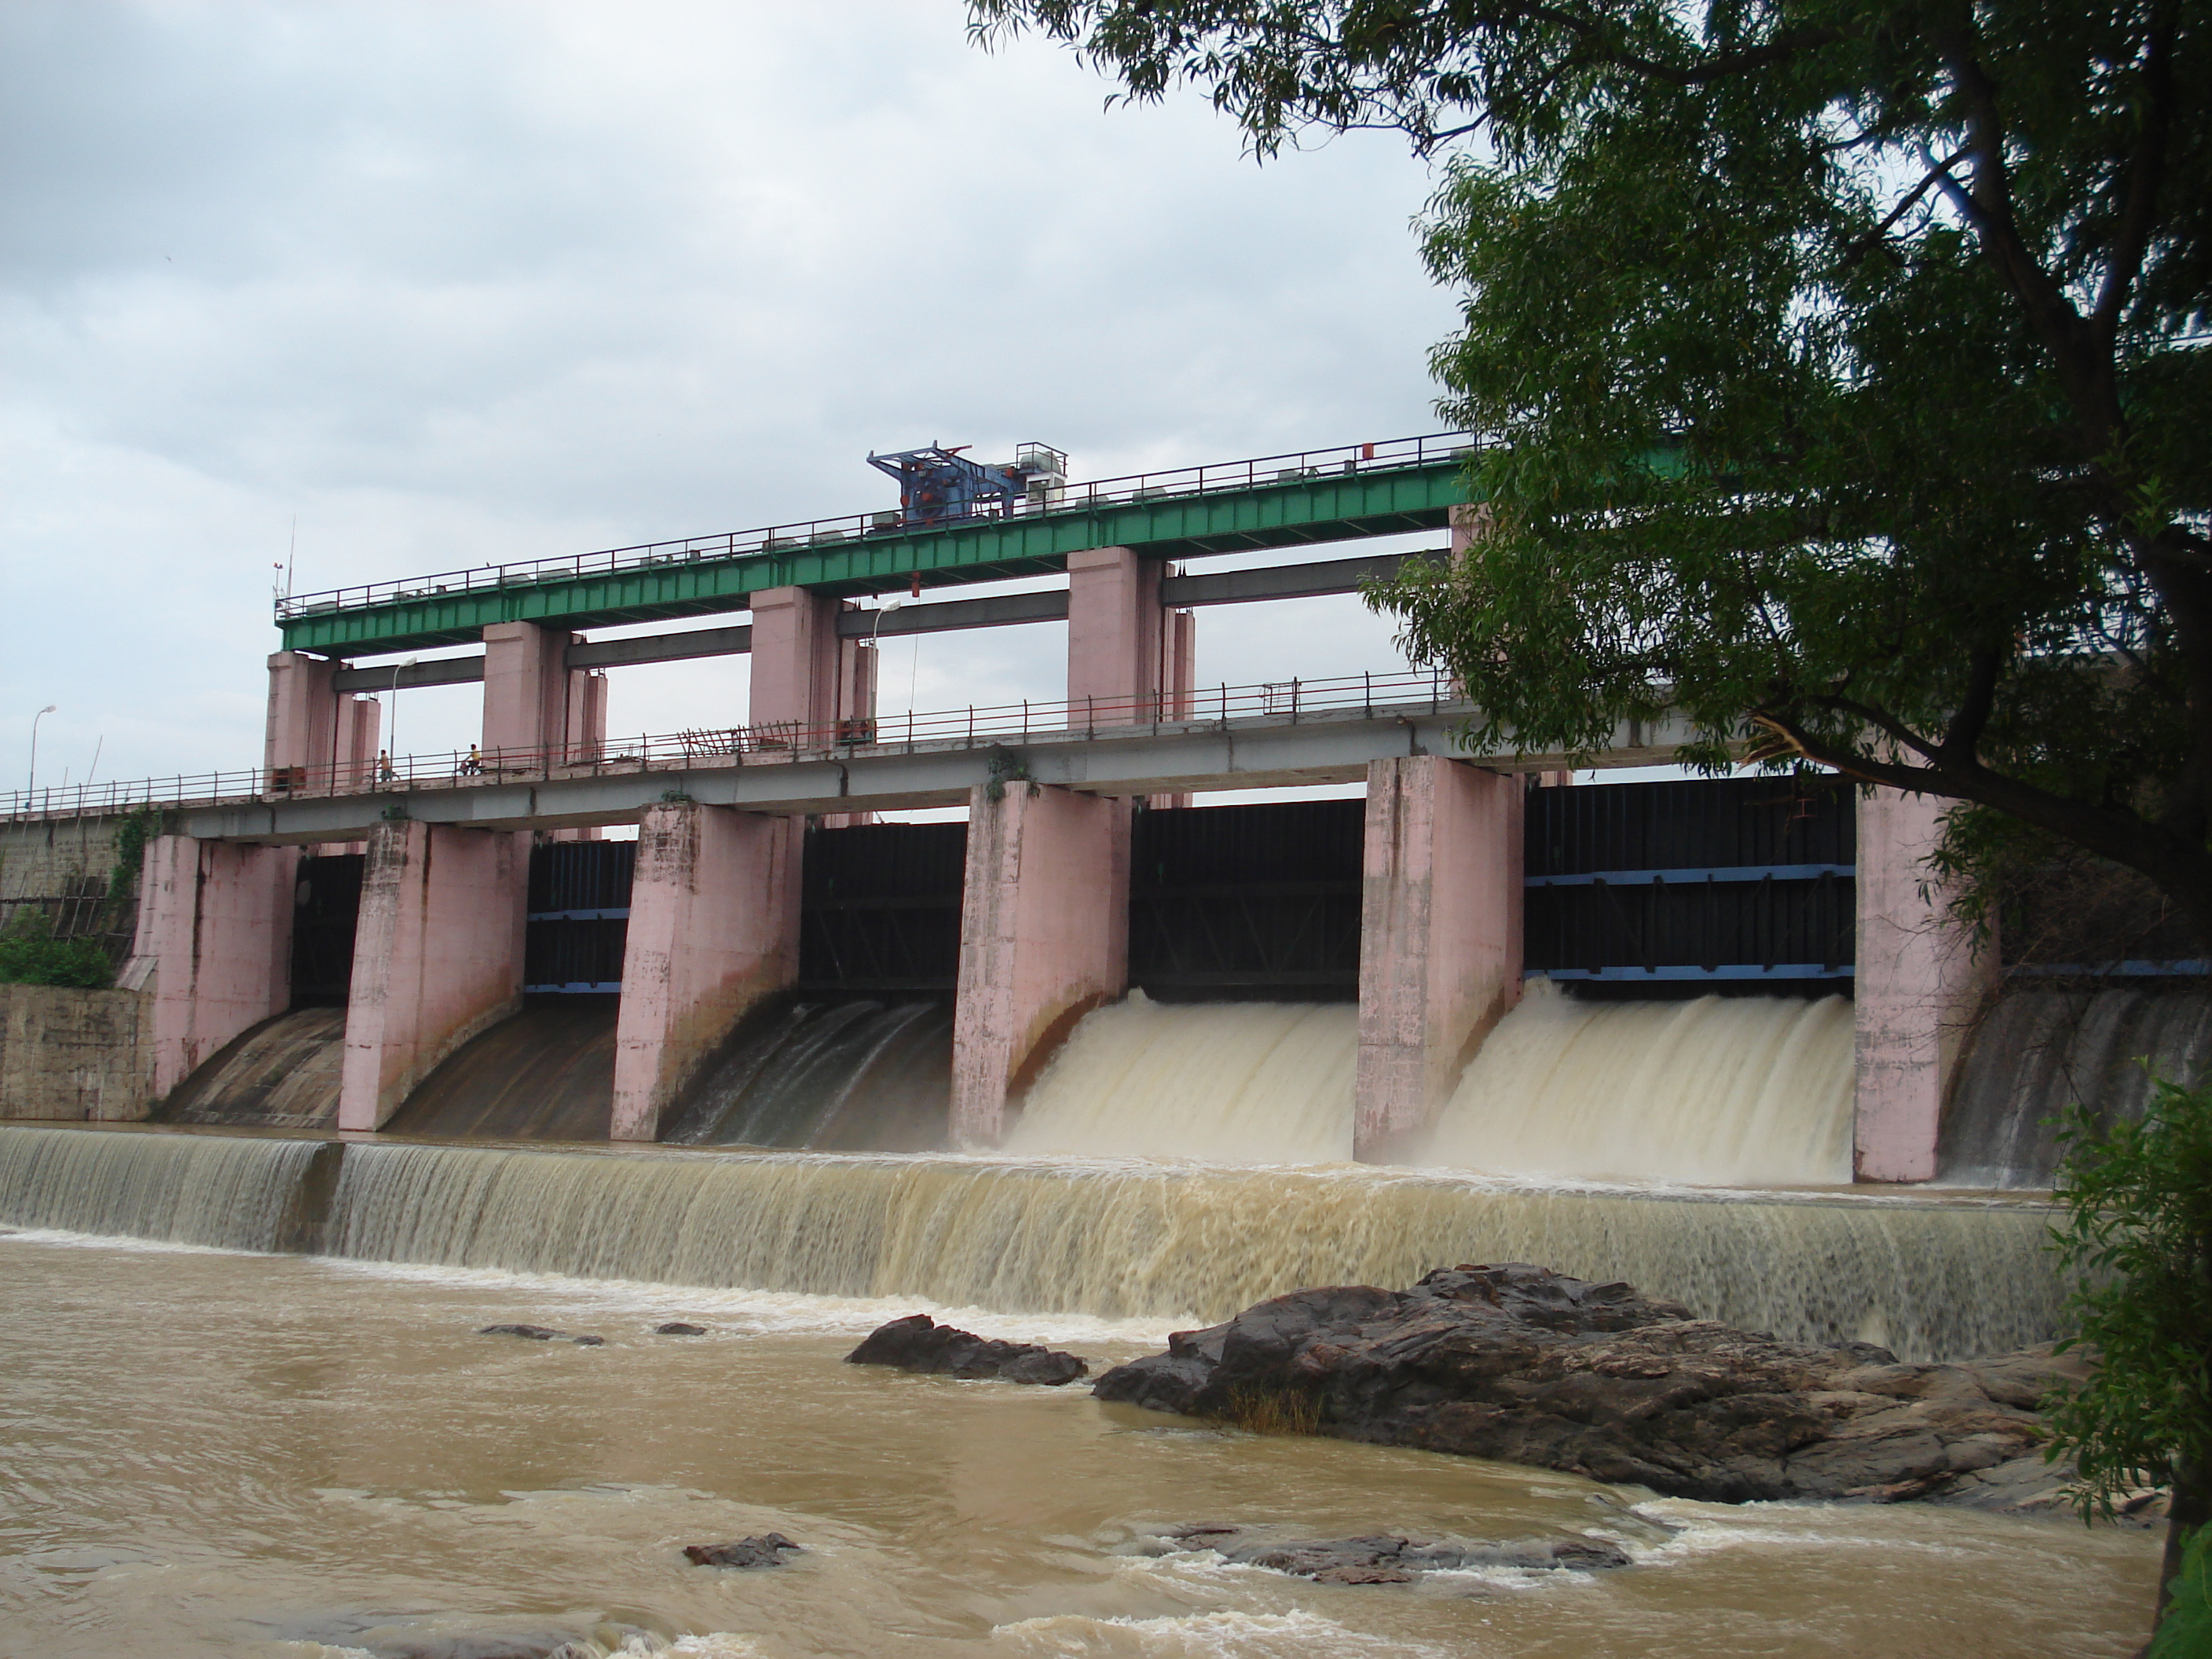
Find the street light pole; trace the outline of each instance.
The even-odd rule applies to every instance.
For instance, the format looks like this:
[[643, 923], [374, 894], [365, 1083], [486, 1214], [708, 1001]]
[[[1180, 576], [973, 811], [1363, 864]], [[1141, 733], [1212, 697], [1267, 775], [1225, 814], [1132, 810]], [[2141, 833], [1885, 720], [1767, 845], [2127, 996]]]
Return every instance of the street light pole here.
[[35, 764], [39, 724], [46, 714], [57, 712], [57, 705], [47, 705], [34, 714], [31, 730], [29, 772], [27, 782], [27, 792], [35, 788]]
[[396, 759], [398, 752], [396, 738], [397, 720], [397, 691], [398, 680], [403, 672], [416, 665], [419, 659], [410, 655], [394, 666], [388, 696], [391, 705], [391, 717], [385, 737], [386, 751]]

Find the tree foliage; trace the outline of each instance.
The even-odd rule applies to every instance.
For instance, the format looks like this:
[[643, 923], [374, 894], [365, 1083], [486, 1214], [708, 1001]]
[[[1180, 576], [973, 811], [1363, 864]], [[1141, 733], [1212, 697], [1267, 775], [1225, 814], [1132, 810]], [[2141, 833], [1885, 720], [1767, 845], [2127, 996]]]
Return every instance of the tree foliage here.
[[2170, 1598], [2153, 1644], [2147, 1650], [2145, 1659], [2202, 1659], [2212, 1651], [2212, 1527], [2199, 1526], [2182, 1552], [2179, 1568], [2165, 1586]]
[[98, 988], [112, 985], [114, 973], [106, 951], [96, 940], [52, 938], [51, 920], [42, 911], [26, 905], [23, 916], [0, 937], [0, 982]]
[[2076, 844], [2150, 876], [2212, 941], [2212, 58], [2203, 0], [1966, 0], [1926, 7], [1843, 0], [970, 0], [979, 33], [1033, 27], [1071, 43], [1141, 100], [1194, 82], [1267, 155], [1305, 131], [1396, 126], [1445, 166], [1424, 235], [1431, 270], [1465, 294], [1462, 329], [1433, 353], [1446, 416], [1482, 438], [1473, 479], [1487, 530], [1466, 558], [1377, 590], [1417, 659], [1448, 666], [1482, 708], [1470, 735], [1492, 750], [1599, 749], [1626, 718], [1685, 717], [1687, 760], [1714, 769], [1744, 754], [1955, 799], [1954, 860], [2037, 836]]
[[2171, 1485], [2173, 1517], [2166, 1577], [2184, 1571], [2179, 1550], [2187, 1528], [2203, 1529], [2212, 1506], [2212, 1085], [2192, 1090], [2156, 1079], [2153, 1098], [2141, 1120], [2101, 1127], [2091, 1113], [2076, 1107], [2061, 1137], [2064, 1150], [2055, 1195], [2066, 1214], [2052, 1246], [2078, 1280], [2069, 1304], [2078, 1342], [2099, 1351], [2101, 1361], [2091, 1381], [2046, 1407], [2052, 1457], [2071, 1456], [2077, 1472], [2072, 1494], [2085, 1519], [2112, 1513], [2119, 1495], [2144, 1485]]

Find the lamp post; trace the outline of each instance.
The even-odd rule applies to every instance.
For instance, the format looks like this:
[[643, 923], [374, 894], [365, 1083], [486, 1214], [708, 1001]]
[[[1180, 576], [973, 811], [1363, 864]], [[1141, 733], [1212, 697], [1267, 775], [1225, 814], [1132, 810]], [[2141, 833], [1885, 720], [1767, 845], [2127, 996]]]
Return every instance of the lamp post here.
[[47, 705], [34, 714], [31, 730], [29, 772], [27, 781], [27, 792], [35, 788], [35, 764], [39, 724], [46, 714], [58, 712], [56, 705]]
[[399, 678], [404, 670], [416, 666], [419, 659], [416, 656], [409, 656], [394, 666], [388, 696], [391, 705], [391, 718], [388, 723], [385, 740], [386, 750], [396, 760], [399, 753], [396, 738], [397, 720], [397, 690]]

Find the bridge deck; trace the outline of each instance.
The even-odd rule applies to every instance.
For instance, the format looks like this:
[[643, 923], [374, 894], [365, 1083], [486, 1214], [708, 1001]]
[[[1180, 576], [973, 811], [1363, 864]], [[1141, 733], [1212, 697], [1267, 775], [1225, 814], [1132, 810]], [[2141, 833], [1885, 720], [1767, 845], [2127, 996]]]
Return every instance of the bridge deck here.
[[[541, 768], [531, 773], [430, 780], [379, 791], [205, 803], [179, 813], [182, 832], [198, 837], [276, 844], [357, 840], [389, 816], [492, 830], [542, 830], [635, 823], [641, 810], [676, 794], [701, 802], [777, 815], [915, 810], [965, 805], [974, 787], [997, 779], [1017, 789], [1030, 782], [1100, 793], [1136, 796], [1360, 781], [1370, 761], [1404, 754], [1462, 754], [1454, 731], [1469, 711], [1463, 704], [1429, 703], [1327, 710], [1291, 720], [1285, 715], [1166, 722], [1152, 726], [1036, 731], [1025, 739], [955, 738], [854, 746], [830, 753], [741, 754], [659, 761], [617, 757], [590, 764]], [[1611, 768], [1669, 763], [1687, 732], [1672, 722], [1622, 729], [1607, 751], [1579, 762]], [[1571, 757], [1555, 753], [1485, 759], [1481, 764], [1511, 772], [1565, 769]]]
[[277, 621], [286, 647], [341, 655], [363, 655], [476, 641], [487, 624], [519, 620], [576, 629], [744, 610], [753, 592], [791, 585], [847, 597], [902, 589], [917, 576], [924, 586], [968, 585], [1060, 572], [1069, 554], [1101, 546], [1131, 546], [1163, 559], [1328, 543], [1441, 527], [1468, 497], [1464, 472], [1472, 440], [1449, 434], [1071, 485], [1057, 502], [927, 527], [897, 524], [896, 514], [866, 514], [304, 595], [279, 602]]

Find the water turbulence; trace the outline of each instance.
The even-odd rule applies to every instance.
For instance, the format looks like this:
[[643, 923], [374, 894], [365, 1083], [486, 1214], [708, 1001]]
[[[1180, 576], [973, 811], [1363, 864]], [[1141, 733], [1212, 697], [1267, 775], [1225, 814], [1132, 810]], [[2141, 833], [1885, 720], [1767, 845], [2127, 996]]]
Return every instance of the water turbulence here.
[[1019, 1153], [1158, 1157], [1279, 1164], [1330, 1164], [1351, 1160], [1358, 1012], [1348, 1003], [1267, 1003], [1163, 1005], [1133, 991], [1126, 1000], [1086, 1014], [1028, 1091], [1020, 1117], [1006, 1138], [1006, 1150]]
[[328, 1128], [336, 1127], [346, 1012], [343, 1006], [315, 1006], [294, 1010], [252, 1027], [203, 1065], [170, 1096], [158, 1114], [160, 1121], [179, 1124], [249, 1126], [292, 1129]]
[[2084, 1105], [2103, 1123], [2139, 1117], [2151, 1095], [2153, 1073], [2176, 1082], [2200, 1083], [2212, 1058], [2212, 997], [2200, 991], [2110, 989], [2094, 992], [2014, 991], [2001, 998], [1983, 1018], [1970, 1043], [1942, 1127], [1939, 1180], [1958, 1185], [2045, 1189], [2052, 1183], [2058, 1157], [2057, 1118], [2072, 1106]]
[[1577, 1001], [1538, 980], [1486, 1038], [1442, 1114], [1422, 1161], [1521, 1176], [1745, 1185], [1834, 1185], [1851, 1180], [1852, 1006], [1848, 999], [1705, 998], [1678, 1002]]
[[611, 1127], [617, 996], [568, 995], [526, 1007], [469, 1041], [430, 1073], [384, 1128], [394, 1133], [605, 1141]]
[[951, 1006], [939, 1000], [886, 1003], [864, 999], [831, 1003], [801, 1001], [781, 1006], [741, 1027], [725, 1057], [689, 1096], [664, 1140], [682, 1145], [739, 1145], [836, 1151], [913, 1152], [942, 1148], [947, 1140], [953, 1031]]
[[1348, 1166], [1312, 1170], [1100, 1160], [468, 1147], [15, 1127], [0, 1129], [0, 1221], [252, 1249], [301, 1249], [371, 1261], [849, 1297], [900, 1297], [1019, 1313], [1074, 1313], [1178, 1323], [1217, 1320], [1252, 1302], [1303, 1285], [1354, 1282], [1396, 1285], [1458, 1261], [1529, 1260], [1593, 1279], [1624, 1279], [1711, 1317], [1796, 1339], [1879, 1340], [1914, 1358], [1958, 1358], [2047, 1339], [2057, 1328], [2059, 1290], [2042, 1245], [2048, 1208], [2021, 1200], [1713, 1196], [1538, 1189], [1448, 1175]]

